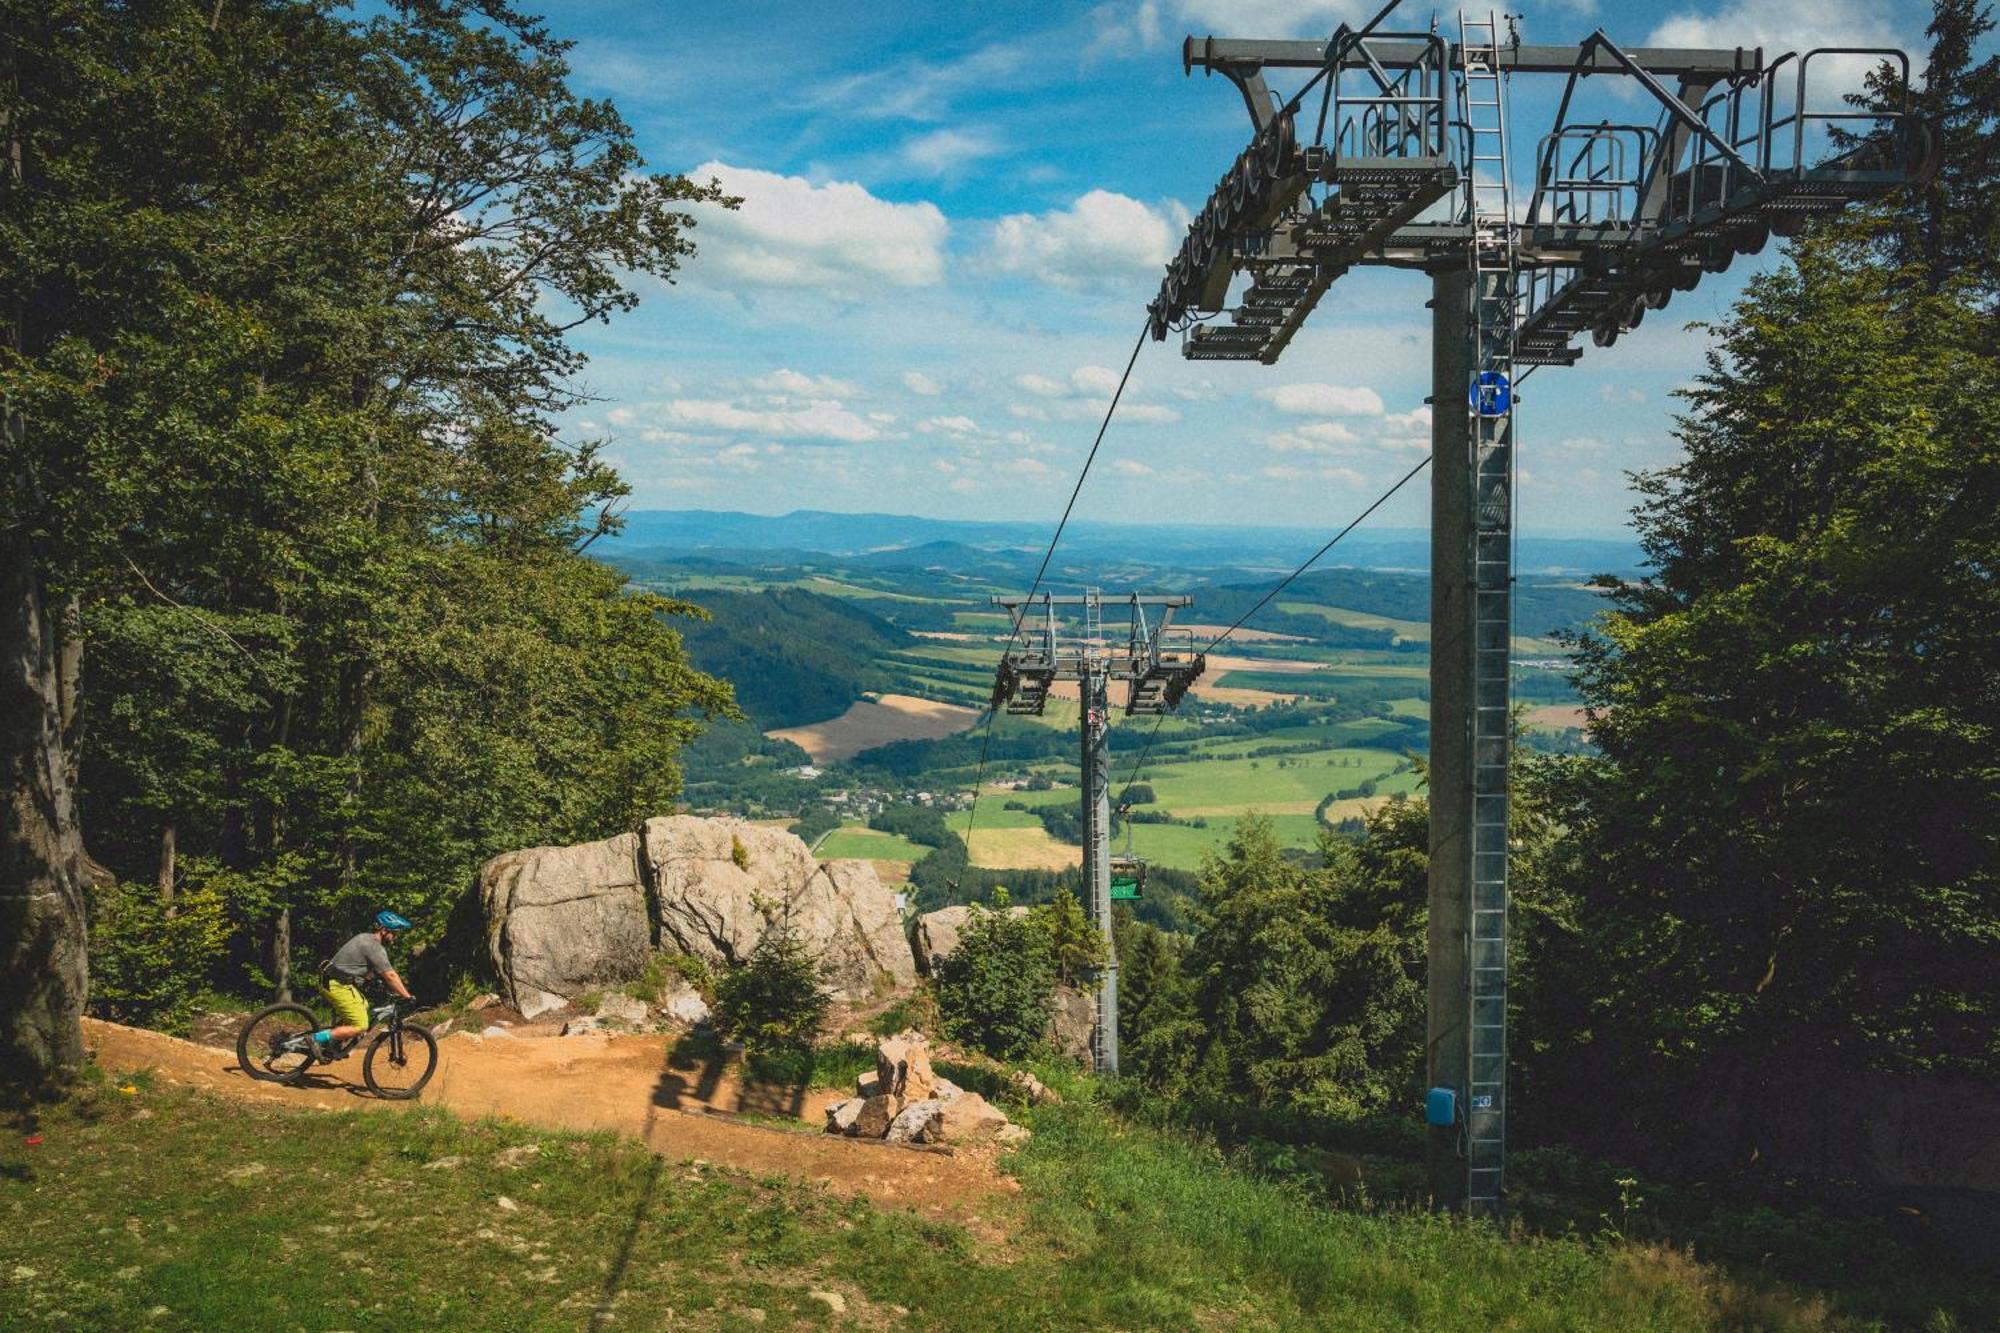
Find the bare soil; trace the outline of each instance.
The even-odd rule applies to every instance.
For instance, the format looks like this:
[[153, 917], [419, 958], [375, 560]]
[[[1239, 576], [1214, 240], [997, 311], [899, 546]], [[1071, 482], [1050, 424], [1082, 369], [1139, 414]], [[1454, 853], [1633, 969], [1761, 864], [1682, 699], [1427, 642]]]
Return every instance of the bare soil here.
[[[670, 1159], [693, 1159], [751, 1172], [799, 1177], [840, 1193], [964, 1220], [1017, 1186], [997, 1169], [991, 1152], [922, 1152], [819, 1133], [826, 1106], [843, 1094], [741, 1081], [734, 1063], [676, 1060], [673, 1037], [630, 1035], [488, 1037], [454, 1032], [440, 1040], [440, 1067], [419, 1100], [468, 1117], [494, 1116], [553, 1130], [614, 1132], [641, 1140]], [[84, 1036], [99, 1066], [114, 1074], [150, 1068], [158, 1077], [239, 1100], [336, 1110], [395, 1108], [368, 1091], [361, 1079], [361, 1053], [315, 1072], [299, 1087], [253, 1081], [237, 1066], [234, 1051], [86, 1018]], [[797, 1129], [737, 1121], [731, 1115], [754, 1115], [797, 1124]]]

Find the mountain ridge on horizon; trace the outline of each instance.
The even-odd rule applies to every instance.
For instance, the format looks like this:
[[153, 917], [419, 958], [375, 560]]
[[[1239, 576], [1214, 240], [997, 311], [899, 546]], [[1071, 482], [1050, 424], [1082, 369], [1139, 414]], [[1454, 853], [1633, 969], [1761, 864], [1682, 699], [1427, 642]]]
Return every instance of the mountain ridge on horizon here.
[[[999, 550], [1043, 550], [1051, 530], [1049, 524], [1022, 520], [974, 520], [800, 509], [778, 516], [710, 509], [646, 510], [625, 511], [622, 530], [601, 541], [606, 553], [630, 559], [644, 552], [814, 553], [850, 558], [936, 546]], [[1316, 548], [1319, 529], [1252, 525], [1135, 523], [1083, 518], [1066, 527], [1062, 549], [1069, 556], [1198, 568], [1251, 564], [1288, 568]], [[1517, 567], [1524, 572], [1631, 574], [1645, 568], [1643, 553], [1633, 536], [1551, 536], [1517, 535]], [[1330, 563], [1373, 568], [1415, 570], [1429, 568], [1429, 534], [1426, 528], [1387, 527], [1354, 530], [1328, 558]]]

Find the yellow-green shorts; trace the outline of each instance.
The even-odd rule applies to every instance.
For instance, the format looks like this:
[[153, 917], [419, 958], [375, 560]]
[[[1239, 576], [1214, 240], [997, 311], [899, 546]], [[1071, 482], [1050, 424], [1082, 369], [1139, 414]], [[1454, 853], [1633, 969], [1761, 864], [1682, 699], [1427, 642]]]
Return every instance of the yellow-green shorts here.
[[335, 1014], [335, 1026], [351, 1026], [365, 1030], [370, 1026], [370, 1016], [366, 999], [358, 988], [344, 981], [330, 980], [326, 983], [325, 991]]

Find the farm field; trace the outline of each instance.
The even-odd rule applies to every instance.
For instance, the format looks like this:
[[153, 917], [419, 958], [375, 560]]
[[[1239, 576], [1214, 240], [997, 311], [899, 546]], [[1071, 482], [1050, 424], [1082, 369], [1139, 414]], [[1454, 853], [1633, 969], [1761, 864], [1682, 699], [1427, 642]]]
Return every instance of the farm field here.
[[900, 740], [938, 739], [965, 730], [977, 722], [978, 712], [971, 708], [898, 694], [887, 694], [876, 700], [859, 700], [837, 719], [805, 726], [779, 729], [765, 733], [773, 738], [791, 741], [809, 754], [817, 764], [844, 761], [866, 749]]
[[833, 831], [818, 844], [816, 855], [822, 860], [839, 859], [865, 859], [878, 862], [887, 861], [907, 864], [920, 859], [932, 849], [899, 836], [859, 825], [847, 825]]

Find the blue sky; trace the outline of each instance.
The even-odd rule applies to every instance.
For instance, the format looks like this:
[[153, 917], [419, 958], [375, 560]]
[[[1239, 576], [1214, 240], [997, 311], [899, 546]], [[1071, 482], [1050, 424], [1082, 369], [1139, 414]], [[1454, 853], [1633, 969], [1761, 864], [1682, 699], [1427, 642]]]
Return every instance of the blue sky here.
[[[1182, 35], [1322, 36], [1341, 20], [1364, 20], [1376, 1], [1150, 0], [1101, 4], [646, 4], [609, 0], [543, 0], [552, 30], [575, 40], [575, 86], [618, 103], [653, 168], [715, 177], [746, 202], [737, 214], [706, 213], [695, 235], [702, 249], [673, 286], [644, 281], [639, 312], [581, 335], [594, 402], [568, 423], [572, 434], [606, 436], [641, 508], [818, 509], [1054, 520], [1186, 221], [1248, 137], [1248, 116], [1228, 82], [1180, 72]], [[1148, 344], [1077, 510], [1085, 518], [1340, 526], [1427, 448], [1428, 284], [1419, 274], [1370, 269], [1342, 278], [1278, 365], [1183, 362], [1174, 341]], [[1540, 371], [1524, 387], [1519, 415], [1522, 529], [1548, 535], [1617, 531], [1633, 502], [1626, 472], [1672, 461], [1673, 391], [1700, 370], [1706, 338], [1685, 325], [1721, 316], [1749, 273], [1776, 260], [1776, 249], [1706, 282], [1608, 350], [1589, 349], [1578, 367]], [[1919, 45], [1928, 6], [1848, 0], [1604, 4], [1559, 0], [1526, 13], [1524, 41], [1573, 42], [1600, 24], [1625, 45]], [[1516, 157], [1549, 96], [1515, 84]], [[1418, 486], [1377, 516], [1382, 525], [1422, 525], [1427, 511]], [[1397, 24], [1427, 27], [1432, 10], [1407, 5]]]

